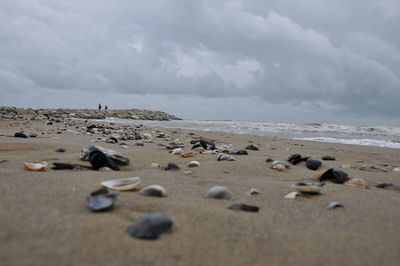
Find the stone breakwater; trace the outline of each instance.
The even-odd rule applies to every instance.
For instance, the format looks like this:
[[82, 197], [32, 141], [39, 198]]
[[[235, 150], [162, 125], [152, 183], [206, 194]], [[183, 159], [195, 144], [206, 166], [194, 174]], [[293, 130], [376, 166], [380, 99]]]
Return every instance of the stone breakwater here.
[[161, 111], [138, 109], [108, 110], [82, 109], [46, 109], [6, 107], [2, 106], [0, 108], [0, 119], [36, 120], [59, 119], [75, 118], [86, 119], [103, 119], [113, 117], [123, 119], [148, 120], [158, 120], [162, 121], [169, 120], [182, 120], [179, 118]]

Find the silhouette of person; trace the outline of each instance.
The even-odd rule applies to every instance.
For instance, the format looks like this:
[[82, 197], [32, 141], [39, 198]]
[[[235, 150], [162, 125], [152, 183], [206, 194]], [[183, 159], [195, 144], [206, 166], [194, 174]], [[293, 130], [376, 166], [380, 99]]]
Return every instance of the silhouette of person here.
[[101, 110], [101, 104], [99, 102], [98, 109], [99, 110]]
[[107, 104], [106, 106], [105, 104], [105, 110], [109, 109], [108, 108]]

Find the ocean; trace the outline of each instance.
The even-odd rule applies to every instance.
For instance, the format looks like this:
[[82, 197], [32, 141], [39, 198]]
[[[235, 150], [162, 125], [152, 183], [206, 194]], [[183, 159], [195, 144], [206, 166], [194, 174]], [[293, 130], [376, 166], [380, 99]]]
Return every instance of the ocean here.
[[349, 144], [384, 147], [395, 148], [400, 148], [400, 127], [376, 126], [340, 125], [332, 124], [306, 123], [305, 124], [299, 123], [278, 123], [247, 121], [225, 121], [203, 120], [185, 120], [163, 121], [135, 120], [110, 118], [101, 121], [135, 125], [143, 124], [142, 125], [170, 128], [177, 128], [191, 130], [195, 130], [241, 134], [264, 136], [324, 142]]

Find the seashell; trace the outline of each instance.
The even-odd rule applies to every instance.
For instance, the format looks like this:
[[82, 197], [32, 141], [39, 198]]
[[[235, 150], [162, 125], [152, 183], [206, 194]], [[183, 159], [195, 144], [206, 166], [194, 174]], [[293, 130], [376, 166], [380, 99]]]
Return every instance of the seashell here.
[[160, 164], [156, 163], [151, 163], [150, 167], [153, 168], [160, 168], [161, 167]]
[[128, 177], [130, 178], [126, 178], [111, 180], [101, 182], [101, 186], [102, 185], [110, 189], [116, 190], [123, 191], [133, 190], [139, 188], [141, 180], [140, 177]]
[[254, 188], [250, 189], [250, 191], [246, 194], [251, 195], [256, 195], [260, 194], [260, 191]]
[[319, 181], [331, 180], [332, 181], [335, 183], [342, 184], [348, 180], [349, 180], [348, 175], [347, 173], [341, 170], [335, 168], [331, 168], [323, 173], [320, 177], [318, 174], [316, 177], [317, 179], [319, 176]]
[[172, 226], [174, 222], [168, 216], [158, 213], [152, 213], [141, 217], [135, 221], [127, 228], [127, 232], [130, 236], [138, 238], [149, 239], [157, 239], [162, 234], [171, 231]]
[[287, 168], [283, 165], [280, 164], [272, 166], [272, 170], [273, 169], [280, 171], [285, 171]]
[[352, 168], [351, 167], [351, 165], [349, 164], [343, 164], [341, 167], [341, 168], [346, 169]]
[[257, 212], [259, 211], [259, 207], [257, 206], [249, 205], [240, 203], [236, 203], [229, 206], [228, 209], [234, 210], [238, 210], [250, 212]]
[[250, 144], [244, 149], [258, 151], [259, 150], [259, 146], [258, 146], [254, 144]]
[[215, 145], [215, 143], [211, 141], [205, 140], [195, 140], [190, 142], [192, 143], [190, 144], [196, 144], [191, 148], [194, 149], [198, 147], [203, 147], [206, 151], [207, 149], [214, 150], [216, 148]]
[[88, 205], [88, 206], [92, 211], [96, 212], [109, 210], [113, 207], [117, 197], [120, 194], [117, 192], [113, 192], [109, 193], [107, 189], [108, 188], [102, 188], [102, 189], [92, 192], [90, 196], [87, 197]]
[[201, 164], [197, 161], [192, 161], [188, 163], [187, 166], [190, 167], [199, 167], [200, 165]]
[[314, 158], [308, 158], [306, 161], [306, 165], [308, 169], [313, 170], [317, 170], [322, 164], [322, 162]]
[[140, 195], [147, 196], [161, 197], [165, 197], [167, 196], [166, 191], [162, 186], [158, 185], [153, 185], [143, 188], [139, 193]]
[[327, 209], [331, 210], [336, 208], [339, 207], [344, 207], [341, 203], [337, 202], [331, 202], [326, 206], [326, 210]]
[[110, 167], [104, 166], [100, 168], [99, 167], [98, 171], [103, 172], [113, 171]]
[[183, 153], [184, 152], [183, 149], [179, 148], [175, 148], [177, 149], [172, 150], [171, 154], [175, 155], [179, 155]]
[[301, 194], [298, 192], [291, 192], [284, 197], [286, 199], [294, 199]]
[[332, 156], [326, 155], [327, 156], [323, 156], [322, 159], [322, 160], [329, 161], [335, 161], [336, 159], [336, 158]]
[[227, 200], [233, 199], [233, 194], [228, 188], [221, 186], [212, 186], [214, 187], [210, 188], [204, 197], [206, 198], [223, 199], [229, 199]]
[[224, 161], [222, 160], [231, 161], [235, 161], [236, 159], [232, 156], [222, 153], [220, 153], [217, 159], [219, 161]]
[[206, 150], [202, 147], [198, 147], [194, 149], [194, 151], [199, 152], [201, 153], [205, 151]]
[[290, 166], [287, 162], [281, 161], [273, 161], [272, 163], [272, 167], [278, 165], [282, 165], [286, 167], [286, 168], [290, 168]]
[[71, 163], [55, 162], [53, 162], [53, 167], [50, 169], [56, 170], [73, 169], [75, 168], [75, 165]]
[[393, 171], [396, 172], [400, 172], [400, 167], [396, 167], [398, 168], [394, 168]]
[[391, 187], [395, 186], [391, 183], [386, 182], [382, 183], [375, 185], [376, 188], [382, 188]]
[[194, 173], [193, 172], [188, 170], [186, 171], [184, 171], [185, 176], [186, 175], [190, 175]]
[[146, 134], [143, 134], [143, 140], [146, 142], [151, 142], [153, 137], [152, 136], [152, 135], [148, 133], [144, 133]]
[[185, 152], [187, 153], [183, 153], [182, 152], [181, 157], [185, 158], [194, 157], [194, 153], [192, 152]]
[[48, 163], [43, 161], [44, 162], [25, 162], [24, 165], [24, 169], [30, 171], [45, 171], [47, 169]]
[[364, 179], [360, 178], [353, 178], [344, 183], [344, 185], [345, 185], [357, 188], [368, 188], [367, 182]]
[[128, 165], [129, 163], [129, 159], [123, 156], [119, 153], [113, 150], [103, 148], [103, 147], [95, 145], [90, 145], [90, 146], [83, 148], [80, 153], [80, 159], [85, 161], [89, 161], [90, 159], [90, 154], [94, 151], [98, 150], [105, 154], [117, 164], [122, 165]]
[[300, 192], [302, 193], [317, 194], [321, 193], [324, 183], [307, 183], [302, 182], [291, 185], [294, 187]]
[[180, 167], [174, 163], [168, 163], [168, 165], [163, 169], [168, 170], [173, 170], [173, 171], [181, 169], [180, 168]]

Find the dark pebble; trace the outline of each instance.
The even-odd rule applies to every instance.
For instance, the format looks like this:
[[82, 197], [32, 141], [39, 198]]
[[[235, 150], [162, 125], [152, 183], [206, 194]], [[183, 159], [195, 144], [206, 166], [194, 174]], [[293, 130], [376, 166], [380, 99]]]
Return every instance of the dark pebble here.
[[264, 161], [268, 162], [272, 162], [275, 161], [271, 158], [268, 158]]
[[179, 166], [173, 163], [168, 163], [168, 165], [163, 169], [168, 170], [179, 170], [180, 168]]
[[22, 132], [16, 132], [14, 136], [16, 137], [23, 138], [28, 138], [29, 137], [26, 133]]
[[258, 146], [254, 144], [251, 144], [249, 145], [244, 149], [258, 151], [259, 149], [259, 147]]
[[331, 156], [324, 156], [323, 155], [322, 160], [330, 161], [334, 161], [337, 159], [335, 157]]
[[130, 236], [138, 238], [149, 239], [157, 239], [162, 233], [170, 232], [173, 224], [173, 222], [168, 216], [158, 213], [152, 213], [141, 217], [135, 221], [127, 228], [127, 232]]
[[306, 161], [310, 158], [308, 157], [304, 157], [300, 154], [292, 154], [288, 159], [288, 161], [292, 163], [294, 165], [298, 164], [299, 162]]
[[382, 183], [375, 185], [376, 188], [382, 188], [391, 187], [395, 186], [391, 183], [386, 182]]
[[74, 164], [70, 163], [57, 162], [53, 162], [53, 167], [50, 169], [57, 170], [73, 169], [75, 168]]
[[66, 149], [62, 148], [58, 148], [54, 151], [57, 152], [66, 152]]
[[89, 156], [89, 160], [94, 169], [97, 170], [102, 167], [108, 167], [112, 169], [113, 170], [119, 170], [119, 168], [114, 161], [102, 152], [99, 150], [95, 150], [91, 152]]
[[250, 205], [243, 204], [239, 203], [240, 204], [233, 204], [228, 207], [228, 209], [237, 210], [252, 212], [257, 212], [259, 211], [259, 207]]
[[314, 158], [309, 158], [308, 160], [307, 158], [306, 164], [307, 168], [311, 170], [317, 170], [322, 164], [322, 162]]
[[335, 183], [342, 184], [349, 180], [348, 175], [347, 173], [341, 170], [335, 168], [331, 168], [325, 172], [324, 173], [320, 178], [320, 182], [321, 181], [329, 180], [334, 182]]
[[239, 155], [248, 155], [248, 152], [245, 150], [236, 150], [232, 152], [234, 153], [232, 154]]

